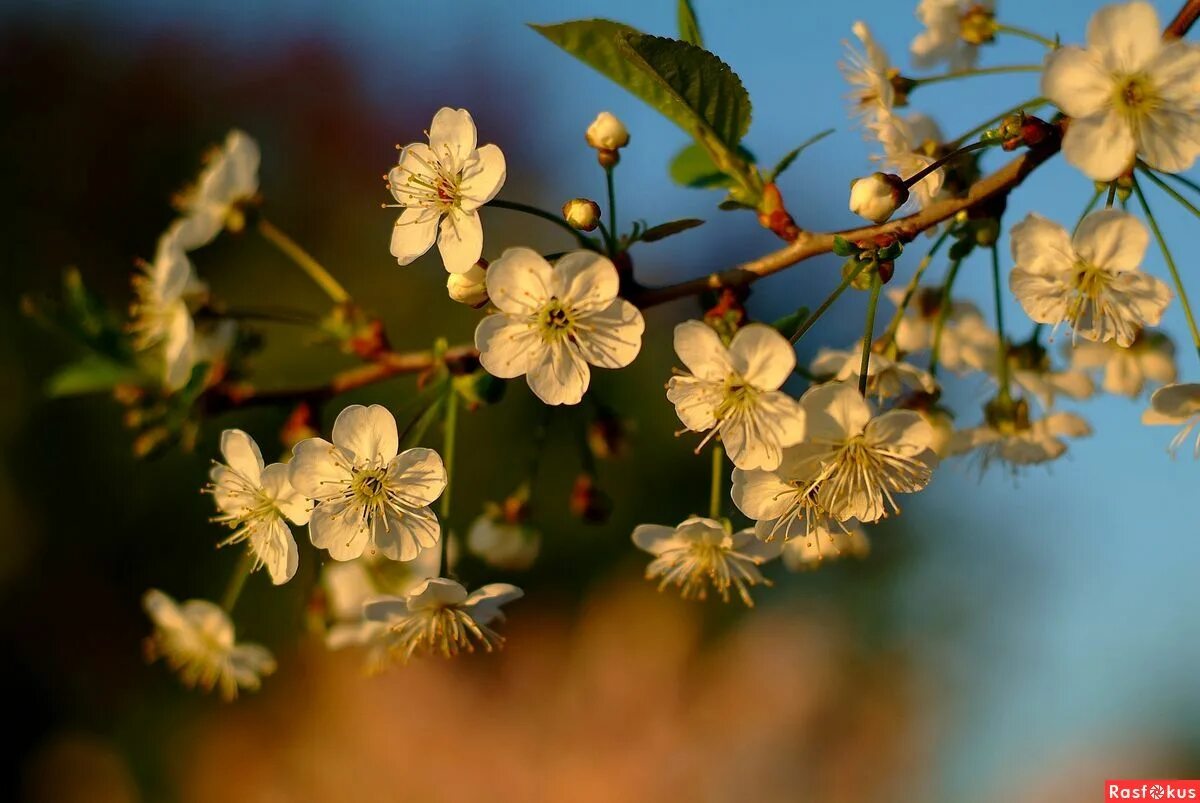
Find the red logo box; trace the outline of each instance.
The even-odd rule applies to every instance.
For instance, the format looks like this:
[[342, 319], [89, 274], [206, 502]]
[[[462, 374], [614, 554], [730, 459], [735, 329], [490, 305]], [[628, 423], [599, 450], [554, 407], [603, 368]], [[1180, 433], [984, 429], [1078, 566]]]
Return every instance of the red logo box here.
[[1115, 780], [1111, 779], [1104, 782], [1105, 795], [1103, 799], [1106, 803], [1110, 801], [1166, 801], [1189, 800], [1200, 801], [1200, 780], [1132, 779]]

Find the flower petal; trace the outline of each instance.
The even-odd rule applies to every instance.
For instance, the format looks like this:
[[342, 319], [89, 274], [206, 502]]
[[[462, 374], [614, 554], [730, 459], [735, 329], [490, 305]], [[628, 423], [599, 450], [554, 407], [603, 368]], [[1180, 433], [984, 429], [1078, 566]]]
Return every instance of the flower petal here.
[[590, 370], [587, 363], [576, 348], [560, 341], [543, 349], [530, 364], [526, 377], [529, 387], [540, 400], [549, 405], [576, 404], [580, 402], [590, 383]]
[[396, 422], [392, 414], [382, 405], [374, 404], [367, 407], [358, 404], [345, 407], [335, 420], [332, 432], [333, 443], [353, 453], [357, 461], [368, 461], [376, 465], [385, 465], [397, 455], [399, 442]]
[[715, 410], [725, 397], [724, 385], [688, 376], [674, 376], [669, 379], [666, 394], [669, 401], [675, 406], [677, 414], [681, 421], [689, 430], [700, 432], [708, 430], [716, 424]]
[[297, 571], [299, 558], [298, 549], [290, 528], [280, 518], [274, 518], [265, 522], [252, 533], [250, 543], [257, 558], [267, 570], [273, 584], [280, 585], [289, 581]]
[[557, 295], [560, 287], [558, 277], [549, 263], [534, 250], [523, 247], [507, 248], [500, 257], [491, 264], [486, 274], [486, 286], [491, 302], [504, 312], [518, 314], [531, 314], [537, 311], [553, 296]]
[[1110, 105], [1114, 88], [1113, 78], [1097, 62], [1093, 55], [1077, 47], [1062, 47], [1047, 56], [1046, 64], [1041, 80], [1041, 93], [1065, 113], [1073, 117], [1084, 117], [1099, 113]]
[[677, 325], [674, 330], [674, 348], [681, 361], [694, 376], [707, 380], [723, 382], [733, 370], [730, 355], [717, 333], [709, 326], [698, 320], [689, 320]]
[[227, 429], [222, 432], [220, 440], [220, 450], [226, 464], [239, 473], [255, 486], [261, 485], [264, 461], [257, 443], [246, 433], [239, 429]]
[[775, 519], [785, 513], [794, 500], [797, 489], [780, 477], [778, 473], [772, 471], [735, 469], [732, 474], [732, 500], [739, 510], [748, 517], [759, 521]]
[[404, 561], [412, 561], [424, 551], [438, 546], [441, 533], [440, 523], [430, 507], [418, 507], [399, 511], [389, 508], [385, 516], [377, 516], [373, 523], [372, 542], [379, 551], [391, 560]]
[[616, 297], [619, 289], [619, 277], [614, 264], [605, 256], [586, 250], [578, 250], [566, 254], [557, 261], [555, 267], [562, 288], [559, 297], [564, 305], [583, 315], [608, 308]]
[[630, 302], [622, 298], [617, 298], [605, 309], [586, 315], [577, 321], [576, 345], [583, 359], [595, 366], [613, 369], [625, 367], [634, 361], [640, 351], [645, 324], [640, 310]]
[[441, 457], [436, 451], [426, 448], [413, 448], [406, 450], [395, 457], [389, 466], [386, 481], [388, 489], [398, 495], [407, 506], [414, 507], [427, 506], [441, 496], [447, 484], [447, 474]]
[[851, 384], [834, 382], [815, 386], [806, 391], [800, 400], [806, 416], [807, 437], [814, 440], [841, 441], [861, 433], [871, 419], [871, 407]]
[[1069, 234], [1063, 227], [1035, 213], [1031, 213], [1011, 229], [1010, 244], [1014, 262], [1019, 269], [1037, 274], [1057, 274], [1073, 269], [1077, 259]]
[[523, 317], [501, 313], [486, 315], [478, 324], [475, 333], [475, 344], [480, 353], [480, 363], [487, 372], [496, 377], [506, 379], [518, 377], [528, 372], [530, 366], [540, 359], [542, 351], [546, 348], [544, 341]]
[[493, 144], [481, 146], [464, 168], [459, 188], [461, 196], [460, 207], [466, 211], [472, 211], [492, 200], [502, 187], [506, 179], [506, 160], [499, 147]]
[[308, 438], [293, 446], [293, 458], [288, 465], [290, 482], [293, 488], [310, 499], [319, 500], [340, 494], [351, 479], [351, 464], [355, 456], [321, 438]]
[[1089, 49], [1095, 52], [1103, 67], [1113, 73], [1134, 73], [1144, 68], [1158, 53], [1162, 46], [1161, 31], [1158, 16], [1153, 6], [1146, 2], [1130, 2], [1102, 6], [1090, 19], [1087, 30], [1087, 41]]
[[1149, 234], [1144, 224], [1133, 215], [1119, 209], [1111, 208], [1092, 212], [1081, 221], [1073, 238], [1074, 249], [1084, 260], [1098, 267], [1109, 270], [1137, 270], [1142, 260], [1149, 241]]
[[753, 323], [738, 330], [730, 344], [729, 351], [734, 367], [744, 379], [759, 390], [773, 391], [781, 387], [794, 371], [796, 363], [795, 351], [789, 341], [774, 328], [765, 324]]
[[294, 524], [302, 525], [307, 523], [311, 514], [312, 502], [292, 486], [290, 480], [290, 466], [282, 463], [273, 463], [264, 468], [262, 474], [262, 487], [268, 497], [272, 499], [277, 509]]
[[451, 173], [458, 173], [476, 149], [478, 131], [468, 110], [443, 107], [435, 114], [429, 130], [429, 141], [431, 150], [445, 169]]
[[673, 546], [675, 538], [675, 528], [661, 525], [649, 524], [643, 524], [635, 527], [631, 536], [634, 544], [640, 549], [654, 555], [659, 555]]
[[462, 606], [470, 611], [472, 617], [479, 625], [486, 625], [497, 620], [504, 620], [500, 607], [524, 596], [524, 592], [519, 588], [513, 585], [505, 583], [491, 583], [480, 587], [469, 594]]
[[1099, 181], [1111, 181], [1132, 167], [1137, 147], [1128, 122], [1117, 111], [1110, 109], [1104, 112], [1090, 116], [1072, 119], [1063, 138], [1062, 149], [1067, 161], [1081, 170], [1092, 179]]
[[390, 251], [400, 265], [408, 265], [427, 252], [433, 244], [437, 235], [437, 225], [441, 215], [436, 209], [415, 206], [404, 209], [394, 225], [390, 247]]
[[310, 539], [316, 548], [327, 549], [331, 558], [340, 561], [352, 560], [361, 556], [370, 539], [371, 533], [370, 521], [358, 515], [352, 515], [344, 504], [337, 502], [326, 502], [317, 506], [312, 513], [309, 524]]
[[463, 274], [470, 270], [478, 261], [482, 253], [483, 237], [481, 220], [477, 212], [454, 209], [442, 218], [438, 238], [438, 247], [445, 269], [452, 274]]

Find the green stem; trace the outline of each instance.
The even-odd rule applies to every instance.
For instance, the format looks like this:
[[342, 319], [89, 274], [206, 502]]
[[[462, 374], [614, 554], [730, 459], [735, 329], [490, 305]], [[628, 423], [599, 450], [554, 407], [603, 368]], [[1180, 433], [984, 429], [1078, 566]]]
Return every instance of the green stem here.
[[981, 141], [960, 147], [928, 165], [912, 176], [904, 180], [904, 187], [909, 188], [949, 162], [957, 159], [971, 152], [989, 147], [998, 143]]
[[1194, 346], [1200, 356], [1200, 329], [1197, 325], [1191, 306], [1175, 262], [1170, 252], [1164, 237], [1143, 193], [1139, 183], [1135, 177], [1132, 184], [1133, 189], [1146, 216], [1170, 272], [1190, 329]]
[[864, 327], [862, 354], [859, 375], [859, 393], [865, 397], [867, 393], [867, 389], [870, 358], [874, 336], [874, 327], [877, 307], [882, 285], [881, 278], [877, 270], [872, 277], [866, 320]]
[[297, 310], [262, 308], [239, 307], [225, 309], [219, 312], [215, 317], [243, 321], [274, 323], [303, 326], [319, 326], [320, 322], [318, 318], [306, 312]]
[[724, 464], [724, 451], [720, 441], [714, 441], [712, 452], [712, 462], [711, 485], [709, 509], [709, 519], [719, 520], [721, 513], [722, 480]]
[[991, 256], [994, 302], [998, 339], [1001, 346], [998, 350], [997, 379], [999, 386], [999, 396], [1003, 401], [1011, 400], [1009, 364], [1007, 350], [1004, 345], [1007, 341], [1005, 334], [1002, 306], [1002, 295], [1000, 277], [999, 252], [997, 247], [994, 243], [991, 247]]
[[610, 256], [615, 256], [618, 250], [619, 240], [619, 233], [615, 195], [614, 176], [614, 166], [608, 164], [605, 168], [609, 215]]
[[1116, 181], [1112, 181], [1109, 185], [1105, 204], [1105, 208], [1107, 209], [1112, 207], [1115, 199], [1117, 187]]
[[997, 23], [994, 29], [999, 33], [1004, 33], [1034, 41], [1052, 50], [1057, 49], [1058, 45], [1056, 41], [1036, 33], [1023, 28]]
[[524, 213], [550, 222], [569, 232], [580, 244], [584, 248], [590, 250], [596, 250], [595, 243], [573, 227], [560, 216], [533, 206], [521, 203], [496, 198], [489, 202], [487, 206]]
[[[1200, 195], [1200, 185], [1184, 176], [1179, 174], [1168, 173], [1162, 174], [1180, 183]], [[1144, 169], [1149, 169], [1148, 166], [1143, 163], [1142, 165]]]
[[253, 569], [257, 559], [248, 544], [244, 549], [227, 584], [226, 588], [222, 596], [221, 607], [227, 614], [231, 614], [243, 589], [247, 579]]
[[1047, 103], [1047, 99], [1039, 96], [1023, 102], [1012, 107], [997, 115], [992, 117], [968, 131], [949, 143], [951, 147], [956, 147], [993, 127], [997, 123], [1014, 114], [1028, 110], [1031, 111]]
[[1028, 72], [1039, 72], [1043, 71], [1043, 65], [1004, 65], [991, 67], [975, 68], [953, 71], [938, 75], [911, 79], [917, 87], [924, 85], [962, 78], [987, 75]]
[[938, 237], [929, 251], [919, 263], [905, 290], [904, 295], [883, 335], [882, 342], [885, 347], [889, 347], [894, 341], [907, 308], [915, 294], [923, 274], [951, 233], [951, 228], [947, 227]]
[[257, 224], [260, 234], [291, 260], [317, 284], [335, 304], [344, 304], [350, 301], [350, 295], [338, 281], [321, 264], [290, 237], [268, 220], [260, 217]]
[[1158, 176], [1148, 170], [1143, 169], [1142, 174], [1170, 195], [1176, 201], [1198, 218], [1200, 218], [1200, 210], [1181, 194], [1165, 182]]
[[440, 500], [439, 517], [442, 530], [441, 543], [441, 559], [442, 573], [445, 577], [450, 575], [448, 562], [449, 556], [449, 536], [448, 523], [451, 510], [451, 493], [453, 485], [458, 406], [458, 399], [452, 383], [448, 381], [445, 402], [443, 449], [443, 460], [447, 481]]
[[859, 263], [852, 272], [846, 275], [835, 289], [819, 306], [811, 315], [806, 318], [791, 339], [792, 344], [797, 343], [801, 338], [833, 304], [837, 299], [852, 283], [864, 269], [868, 267], [871, 263], [865, 261]]
[[930, 353], [929, 375], [936, 377], [938, 368], [942, 335], [951, 305], [951, 295], [952, 287], [963, 259], [952, 260], [943, 284], [941, 297], [937, 316], [935, 320]]
[[1093, 209], [1098, 202], [1100, 197], [1103, 193], [1103, 189], [1097, 189], [1085, 207], [1078, 219], [1073, 230], [1073, 234], [1077, 231], [1082, 222]]

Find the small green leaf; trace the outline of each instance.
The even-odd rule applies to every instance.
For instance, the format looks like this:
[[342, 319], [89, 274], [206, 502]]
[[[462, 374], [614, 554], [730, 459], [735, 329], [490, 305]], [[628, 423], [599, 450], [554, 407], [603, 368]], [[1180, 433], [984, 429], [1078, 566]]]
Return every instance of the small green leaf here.
[[703, 48], [703, 39], [695, 12], [690, 0], [678, 0], [678, 24], [681, 40]]
[[810, 312], [807, 307], [800, 307], [796, 311], [773, 322], [771, 325], [786, 338], [791, 340], [809, 317]]
[[[673, 181], [683, 186], [702, 189], [711, 188], [728, 188], [736, 183], [735, 179], [720, 171], [713, 162], [707, 150], [696, 142], [685, 147], [675, 156], [670, 165], [669, 172]], [[738, 153], [748, 163], [752, 163], [756, 160], [751, 152], [739, 146]]]
[[776, 165], [770, 173], [768, 177], [768, 182], [774, 182], [778, 176], [788, 169], [799, 155], [807, 148], [829, 135], [833, 133], [835, 129], [831, 128], [820, 132], [810, 138], [785, 155]]
[[654, 242], [704, 224], [704, 220], [689, 218], [659, 224], [648, 229], [642, 233], [640, 239], [644, 242]]
[[834, 235], [832, 251], [836, 255], [846, 257], [854, 255], [858, 253], [860, 249], [855, 245], [839, 235]]
[[59, 369], [47, 382], [46, 393], [52, 398], [91, 394], [110, 391], [118, 384], [139, 382], [142, 378], [141, 374], [133, 367], [110, 360], [98, 355], [88, 355]]

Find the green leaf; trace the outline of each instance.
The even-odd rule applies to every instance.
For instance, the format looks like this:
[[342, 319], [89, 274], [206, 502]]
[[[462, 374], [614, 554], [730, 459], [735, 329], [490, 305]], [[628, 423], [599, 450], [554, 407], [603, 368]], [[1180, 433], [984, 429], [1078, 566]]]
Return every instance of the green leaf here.
[[73, 363], [68, 364], [59, 369], [47, 382], [46, 391], [49, 396], [55, 398], [111, 391], [118, 384], [139, 382], [142, 378], [141, 374], [133, 367], [110, 360], [98, 355], [88, 355]]
[[807, 307], [800, 307], [796, 311], [773, 322], [771, 325], [786, 338], [791, 340], [799, 330], [809, 316], [810, 312]]
[[834, 235], [832, 251], [836, 255], [844, 257], [855, 255], [861, 250], [855, 245], [851, 243], [839, 235]]
[[[673, 181], [683, 186], [702, 189], [713, 188], [728, 188], [735, 184], [736, 180], [721, 171], [714, 163], [707, 150], [698, 143], [692, 143], [682, 149], [674, 158], [669, 167], [669, 172]], [[739, 146], [738, 153], [746, 163], [752, 163], [756, 160], [751, 152]]]
[[835, 129], [831, 128], [818, 133], [802, 143], [783, 157], [776, 165], [770, 173], [768, 177], [768, 182], [774, 182], [778, 176], [788, 169], [799, 155], [807, 148], [829, 135], [833, 133]]
[[703, 47], [703, 39], [695, 12], [690, 0], [679, 0], [677, 14], [680, 39], [696, 46]]
[[641, 234], [640, 240], [644, 242], [654, 242], [704, 224], [703, 220], [691, 218], [686, 218], [659, 224], [648, 229]]

